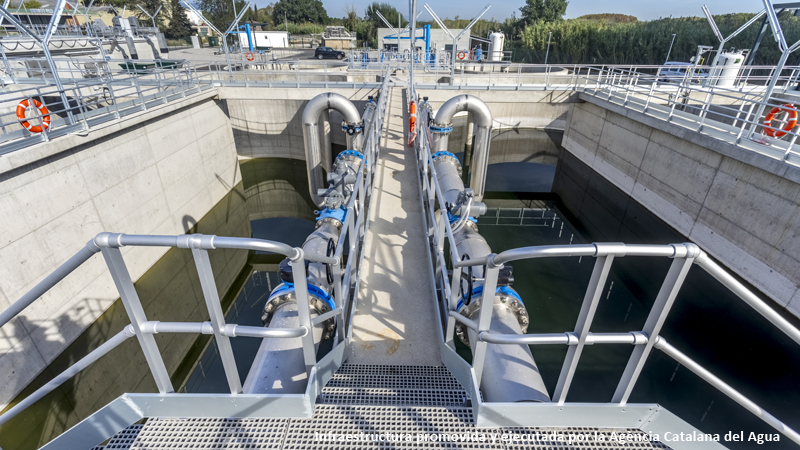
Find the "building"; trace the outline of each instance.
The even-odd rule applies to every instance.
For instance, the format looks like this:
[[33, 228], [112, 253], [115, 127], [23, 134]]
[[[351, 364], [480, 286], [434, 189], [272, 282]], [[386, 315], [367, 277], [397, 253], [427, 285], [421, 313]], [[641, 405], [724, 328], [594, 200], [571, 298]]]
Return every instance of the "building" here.
[[[416, 48], [421, 51], [426, 50], [426, 42], [428, 42], [428, 37], [425, 33], [429, 34], [429, 49], [439, 52], [444, 51], [448, 52], [452, 51], [453, 41], [451, 37], [443, 30], [439, 28], [431, 28], [427, 25], [416, 29]], [[392, 29], [386, 28], [379, 28], [377, 36], [379, 49], [401, 51], [409, 49], [409, 32], [407, 31], [400, 37], [399, 42], [395, 33]], [[463, 50], [468, 51], [470, 43], [470, 35], [466, 33], [460, 37], [457, 43], [457, 50]], [[455, 37], [464, 29], [452, 29], [451, 32]]]
[[347, 50], [356, 47], [356, 32], [348, 32], [344, 26], [327, 26], [323, 38], [323, 45], [331, 48]]

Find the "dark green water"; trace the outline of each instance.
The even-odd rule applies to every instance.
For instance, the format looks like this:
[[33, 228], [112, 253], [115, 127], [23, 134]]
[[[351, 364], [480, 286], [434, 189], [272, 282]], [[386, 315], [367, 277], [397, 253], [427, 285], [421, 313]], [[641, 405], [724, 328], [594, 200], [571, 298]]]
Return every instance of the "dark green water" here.
[[[800, 429], [800, 347], [701, 269], [695, 266], [689, 273], [661, 333], [671, 344], [794, 429]], [[479, 220], [479, 227], [494, 252], [535, 245], [604, 242], [655, 244], [679, 243], [688, 240], [565, 152], [559, 160], [550, 192], [541, 192], [539, 180], [518, 184], [520, 193], [489, 193], [486, 200], [490, 208], [507, 208], [497, 220], [494, 209]], [[658, 350], [653, 350], [631, 396], [631, 403], [659, 403], [703, 432], [724, 435], [727, 431], [775, 434], [775, 430]], [[573, 330], [595, 259], [571, 257], [518, 261], [513, 264], [516, 281], [513, 286], [523, 298], [530, 315], [529, 333], [555, 333]], [[638, 257], [624, 257], [615, 260], [592, 326], [593, 332], [627, 332], [641, 329], [670, 264], [670, 260]], [[594, 345], [585, 348], [568, 396], [570, 402], [609, 402], [632, 350], [631, 345]], [[566, 352], [566, 346], [534, 346], [532, 351], [550, 393], [554, 390]], [[781, 435], [781, 441], [756, 446], [771, 449], [798, 448]], [[755, 448], [755, 442], [722, 443], [730, 448]], [[583, 189], [575, 189], [570, 179], [577, 174], [584, 178]], [[526, 164], [517, 164], [513, 169], [517, 181], [526, 170]], [[526, 220], [519, 221], [521, 207], [539, 208], [543, 204], [545, 210], [526, 210]], [[774, 308], [781, 311], [797, 326], [799, 321], [773, 303]], [[493, 184], [491, 167], [487, 186]], [[539, 169], [531, 166], [532, 177]]]

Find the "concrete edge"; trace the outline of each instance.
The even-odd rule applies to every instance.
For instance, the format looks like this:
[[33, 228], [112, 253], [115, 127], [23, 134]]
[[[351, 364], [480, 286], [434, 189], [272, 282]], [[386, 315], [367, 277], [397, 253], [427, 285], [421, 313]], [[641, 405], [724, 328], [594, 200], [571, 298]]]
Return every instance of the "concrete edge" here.
[[578, 97], [587, 102], [603, 108], [655, 129], [665, 132], [736, 160], [794, 182], [800, 179], [800, 167], [796, 166], [715, 138], [693, 130], [646, 115], [642, 113], [581, 92]]

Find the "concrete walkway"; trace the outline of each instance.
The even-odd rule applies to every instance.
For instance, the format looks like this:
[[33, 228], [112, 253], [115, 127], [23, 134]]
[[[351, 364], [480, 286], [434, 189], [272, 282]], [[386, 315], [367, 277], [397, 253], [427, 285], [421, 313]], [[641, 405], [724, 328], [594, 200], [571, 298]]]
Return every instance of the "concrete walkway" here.
[[440, 339], [436, 321], [435, 296], [428, 252], [417, 166], [414, 149], [405, 145], [406, 105], [404, 88], [394, 87], [388, 100], [386, 129], [377, 166], [368, 233], [365, 239], [365, 249], [357, 307], [354, 319], [352, 354], [347, 363], [378, 365], [441, 365], [441, 360], [437, 343]]

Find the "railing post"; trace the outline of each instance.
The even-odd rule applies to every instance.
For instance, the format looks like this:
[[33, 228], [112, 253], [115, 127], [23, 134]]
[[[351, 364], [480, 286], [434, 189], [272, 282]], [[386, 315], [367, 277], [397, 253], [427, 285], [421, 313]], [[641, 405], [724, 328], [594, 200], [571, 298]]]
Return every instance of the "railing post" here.
[[147, 319], [134, 285], [120, 251], [118, 247], [101, 246], [101, 251], [125, 309], [132, 325], [158, 389], [160, 393], [173, 393], [174, 389], [153, 335], [145, 332], [143, 327]]
[[[461, 267], [454, 267], [451, 276], [451, 289], [449, 303], [448, 307], [445, 311], [457, 311], [457, 308], [461, 286], [460, 282], [463, 268]], [[454, 341], [455, 323], [455, 318], [454, 318], [448, 314], [447, 323], [447, 330], [445, 336], [445, 343], [452, 348], [455, 349]]]
[[316, 351], [315, 347], [313, 329], [310, 316], [310, 306], [304, 255], [302, 249], [297, 249], [299, 254], [297, 257], [291, 260], [295, 291], [297, 301], [299, 325], [308, 329], [307, 334], [301, 338], [304, 359], [307, 375], [310, 375], [311, 370], [316, 364]]
[[485, 361], [487, 347], [488, 343], [480, 341], [480, 332], [489, 330], [490, 328], [496, 294], [497, 283], [499, 271], [502, 265], [496, 266], [494, 263], [495, 254], [490, 254], [487, 258], [486, 270], [484, 274], [485, 279], [483, 287], [483, 291], [480, 308], [476, 343], [473, 352], [473, 364], [477, 385], [480, 386], [481, 382], [482, 373]]
[[578, 335], [578, 345], [570, 345], [552, 398], [556, 402], [560, 405], [564, 404], [584, 346], [590, 330], [593, 319], [615, 255], [606, 255], [597, 257], [581, 308], [574, 332]]
[[673, 245], [676, 254], [649, 314], [642, 331], [649, 337], [645, 345], [636, 345], [629, 360], [612, 399], [612, 403], [626, 404], [641, 371], [656, 341], [662, 326], [679, 291], [685, 278], [695, 259], [700, 253], [699, 248], [693, 244]]
[[208, 311], [211, 324], [220, 357], [231, 393], [237, 394], [242, 392], [242, 387], [235, 361], [229, 337], [222, 334], [222, 331], [226, 325], [210, 261], [207, 250], [200, 248], [200, 244], [204, 236], [200, 235], [193, 235], [188, 237], [189, 242]]

